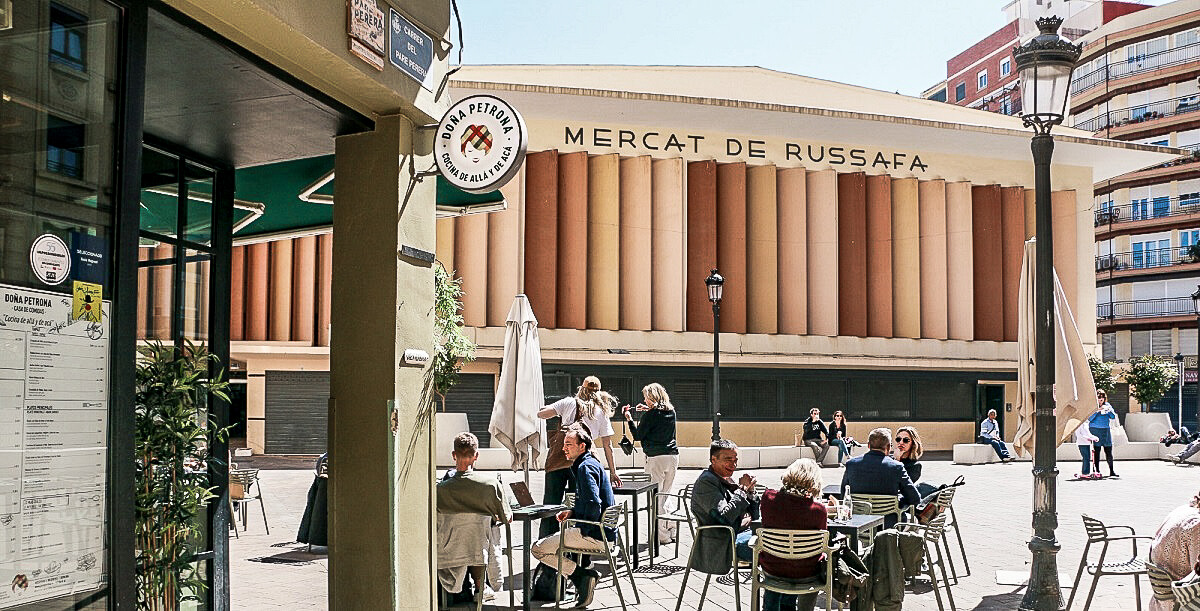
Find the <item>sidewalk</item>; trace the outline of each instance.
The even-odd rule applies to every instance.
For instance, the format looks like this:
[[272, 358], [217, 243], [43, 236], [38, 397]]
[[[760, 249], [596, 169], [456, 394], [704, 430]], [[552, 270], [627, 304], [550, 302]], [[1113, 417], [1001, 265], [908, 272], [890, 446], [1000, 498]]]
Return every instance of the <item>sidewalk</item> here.
[[[1025, 590], [1021, 587], [996, 585], [996, 570], [1028, 572], [1032, 482], [1029, 463], [960, 466], [945, 462], [925, 462], [924, 476], [931, 483], [948, 482], [961, 473], [968, 482], [956, 495], [955, 504], [973, 573], [953, 588], [957, 609], [1015, 610]], [[326, 556], [308, 555], [294, 540], [313, 471], [261, 471], [265, 500], [272, 535], [265, 535], [257, 504], [250, 507], [249, 530], [231, 543], [231, 581], [233, 606], [248, 609], [325, 610], [328, 562]], [[1085, 540], [1080, 513], [1086, 513], [1107, 523], [1132, 525], [1139, 534], [1153, 535], [1162, 519], [1174, 508], [1189, 501], [1200, 488], [1200, 470], [1159, 461], [1131, 461], [1115, 465], [1122, 478], [1097, 481], [1066, 481], [1078, 468], [1078, 463], [1061, 463], [1058, 484], [1059, 542], [1063, 546], [1058, 556], [1059, 572], [1073, 579]], [[662, 546], [656, 573], [648, 571], [643, 552], [642, 571], [635, 574], [641, 598], [640, 610], [674, 610], [690, 543], [686, 535], [679, 560], [670, 560], [675, 545]], [[1098, 610], [1136, 609], [1131, 579], [1110, 577], [1100, 581], [1091, 609]], [[734, 609], [732, 589], [712, 583], [704, 609]], [[906, 594], [904, 610], [937, 610], [933, 594], [927, 587]], [[591, 608], [620, 608], [610, 579], [604, 579]], [[703, 581], [693, 576], [689, 581], [684, 608], [695, 608]], [[755, 470], [761, 483], [777, 488], [783, 469]], [[679, 487], [695, 481], [699, 470], [680, 470], [675, 484]], [[822, 470], [826, 483], [840, 482], [842, 469]], [[540, 475], [535, 473], [530, 484], [534, 497], [541, 499]], [[1150, 586], [1142, 579], [1143, 607], [1150, 599]], [[742, 587], [743, 609], [749, 610], [749, 587]], [[964, 571], [955, 542], [951, 541], [960, 574]], [[501, 590], [495, 603], [507, 605], [507, 592]], [[251, 561], [269, 556], [285, 563]], [[1064, 601], [1070, 594], [1070, 581], [1063, 583]], [[1080, 597], [1085, 597], [1090, 583], [1084, 578]], [[1111, 553], [1128, 554], [1128, 547], [1114, 548]], [[1139, 545], [1139, 555], [1145, 557], [1149, 548]], [[504, 472], [505, 482], [519, 475]], [[1082, 609], [1082, 598], [1074, 602], [1074, 609]]]

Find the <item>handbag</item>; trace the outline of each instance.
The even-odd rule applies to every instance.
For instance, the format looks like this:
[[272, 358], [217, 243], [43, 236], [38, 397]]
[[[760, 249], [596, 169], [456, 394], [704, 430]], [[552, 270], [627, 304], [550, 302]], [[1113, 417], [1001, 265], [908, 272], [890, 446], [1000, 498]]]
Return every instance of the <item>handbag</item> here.
[[548, 435], [547, 457], [545, 463], [545, 471], [550, 472], [570, 468], [574, 463], [566, 457], [562, 446], [568, 429], [575, 426], [579, 426], [590, 433], [587, 426], [581, 420], [581, 406], [576, 398], [576, 409], [574, 421], [569, 425], [561, 425]]
[[633, 454], [635, 450], [633, 442], [626, 436], [626, 425], [623, 420], [622, 431], [622, 439], [618, 444], [624, 454], [628, 456]]

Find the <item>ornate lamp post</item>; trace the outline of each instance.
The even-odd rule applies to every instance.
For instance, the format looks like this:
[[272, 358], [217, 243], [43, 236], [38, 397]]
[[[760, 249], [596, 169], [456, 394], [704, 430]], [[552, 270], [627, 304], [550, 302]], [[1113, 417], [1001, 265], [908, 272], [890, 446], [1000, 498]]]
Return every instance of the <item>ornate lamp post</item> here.
[[1053, 256], [1050, 167], [1053, 149], [1052, 128], [1062, 122], [1065, 114], [1072, 71], [1081, 53], [1081, 48], [1058, 35], [1057, 31], [1063, 20], [1057, 17], [1043, 17], [1036, 21], [1040, 34], [1012, 52], [1020, 78], [1024, 124], [1036, 131], [1031, 145], [1035, 168], [1036, 251], [1035, 270], [1035, 437], [1033, 511], [1033, 536], [1029, 544], [1033, 557], [1027, 591], [1019, 606], [1020, 610], [1057, 611], [1064, 608], [1055, 558], [1060, 546], [1056, 539], [1056, 429], [1053, 394], [1055, 372], [1052, 262]]
[[720, 440], [720, 424], [719, 347], [719, 310], [722, 297], [724, 278], [719, 274], [717, 269], [713, 268], [710, 274], [705, 280], [709, 298], [712, 304], [714, 325], [713, 372], [712, 417], [712, 441]]
[[[1178, 352], [1173, 358], [1177, 364], [1177, 378], [1178, 400], [1178, 412], [1177, 431], [1181, 431], [1183, 424], [1182, 418], [1183, 408], [1182, 392], [1183, 392], [1185, 366], [1184, 364], [1185, 356]], [[1194, 298], [1194, 305], [1197, 303]]]
[[[1191, 295], [1193, 302], [1194, 309], [1197, 319], [1197, 323], [1198, 339], [1200, 339], [1200, 285], [1198, 285], [1197, 291]], [[1197, 393], [1197, 412], [1199, 418], [1200, 416], [1200, 390]], [[1181, 369], [1180, 384], [1181, 394], [1182, 392], [1183, 378], [1183, 374], [1186, 370], [1186, 367]], [[1198, 363], [1200, 363], [1200, 343], [1198, 343], [1197, 355], [1198, 359]], [[1182, 407], [1180, 413], [1180, 426], [1182, 429]], [[1200, 385], [1200, 380], [1197, 384]]]

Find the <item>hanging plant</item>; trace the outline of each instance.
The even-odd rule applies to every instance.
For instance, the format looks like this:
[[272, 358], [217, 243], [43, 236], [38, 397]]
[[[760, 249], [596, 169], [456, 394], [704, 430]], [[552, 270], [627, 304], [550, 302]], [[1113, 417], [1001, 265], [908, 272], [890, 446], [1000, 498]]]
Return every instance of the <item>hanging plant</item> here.
[[445, 408], [445, 394], [457, 383], [462, 366], [473, 359], [476, 346], [466, 334], [464, 321], [462, 315], [462, 296], [461, 279], [455, 278], [440, 263], [434, 267], [435, 281], [434, 323], [435, 327], [435, 352], [432, 365], [433, 390], [438, 395], [443, 412]]
[[216, 496], [207, 479], [207, 462], [225, 457], [211, 457], [208, 452], [209, 436], [225, 440], [229, 429], [214, 429], [207, 411], [209, 396], [228, 401], [227, 384], [222, 371], [209, 380], [210, 365], [217, 365], [217, 359], [203, 347], [186, 342], [180, 349], [156, 343], [140, 348], [136, 372], [135, 407], [135, 506], [136, 575], [139, 611], [177, 611], [183, 601], [200, 599], [207, 586], [194, 557], [204, 546], [208, 501]]
[[1147, 355], [1132, 361], [1131, 367], [1125, 374], [1125, 380], [1131, 385], [1130, 392], [1131, 396], [1141, 404], [1150, 404], [1163, 397], [1177, 378], [1177, 369], [1174, 361], [1158, 355]]
[[1114, 391], [1116, 384], [1116, 378], [1113, 373], [1113, 367], [1116, 363], [1104, 361], [1097, 357], [1089, 355], [1088, 359], [1092, 375], [1096, 389], [1110, 395]]

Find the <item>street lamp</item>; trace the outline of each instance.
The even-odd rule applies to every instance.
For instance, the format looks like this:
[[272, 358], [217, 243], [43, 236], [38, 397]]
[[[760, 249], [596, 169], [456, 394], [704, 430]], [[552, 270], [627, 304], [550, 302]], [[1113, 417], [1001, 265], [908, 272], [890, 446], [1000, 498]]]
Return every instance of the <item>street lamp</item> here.
[[1178, 426], [1177, 431], [1182, 431], [1182, 415], [1183, 403], [1182, 394], [1184, 382], [1184, 374], [1185, 370], [1184, 363], [1184, 357], [1181, 352], [1177, 352], [1177, 354], [1173, 357], [1177, 365], [1178, 408]]
[[[1191, 295], [1193, 302], [1194, 309], [1197, 319], [1198, 345], [1197, 350], [1198, 363], [1200, 363], [1200, 285], [1198, 285], [1197, 291]], [[1197, 391], [1197, 414], [1200, 414], [1200, 390]], [[1180, 387], [1182, 392], [1183, 379], [1182, 374], [1187, 370], [1184, 368], [1181, 372]], [[1180, 430], [1182, 430], [1182, 407], [1180, 413]], [[1198, 388], [1200, 388], [1200, 380], [1198, 380]]]
[[719, 421], [720, 417], [719, 354], [719, 311], [723, 290], [724, 278], [719, 274], [717, 269], [713, 268], [710, 274], [704, 281], [708, 291], [708, 296], [713, 308], [714, 334], [713, 363], [712, 428], [712, 441], [720, 440], [720, 426]]
[[1036, 23], [1040, 33], [1027, 43], [1014, 49], [1013, 54], [1021, 85], [1024, 124], [1035, 131], [1031, 146], [1035, 169], [1036, 258], [1035, 263], [1035, 405], [1034, 416], [1035, 438], [1033, 508], [1033, 536], [1029, 544], [1033, 558], [1028, 588], [1018, 608], [1033, 611], [1057, 611], [1064, 608], [1055, 558], [1060, 546], [1056, 539], [1056, 450], [1057, 444], [1053, 392], [1055, 372], [1054, 356], [1053, 255], [1050, 167], [1053, 149], [1052, 128], [1062, 122], [1065, 114], [1072, 71], [1081, 53], [1081, 48], [1058, 35], [1057, 31], [1063, 20], [1053, 16], [1038, 19]]

